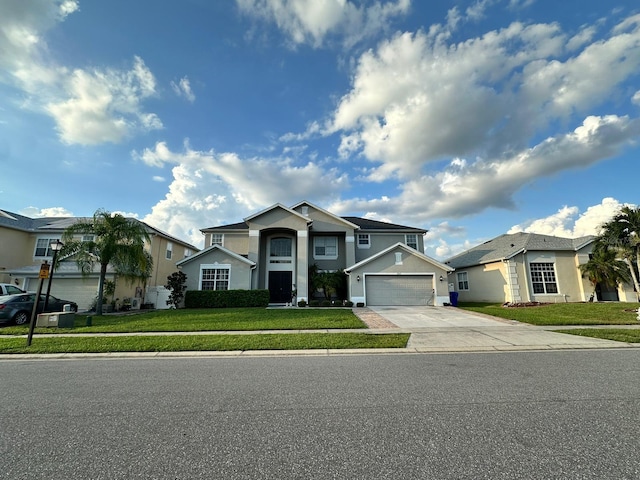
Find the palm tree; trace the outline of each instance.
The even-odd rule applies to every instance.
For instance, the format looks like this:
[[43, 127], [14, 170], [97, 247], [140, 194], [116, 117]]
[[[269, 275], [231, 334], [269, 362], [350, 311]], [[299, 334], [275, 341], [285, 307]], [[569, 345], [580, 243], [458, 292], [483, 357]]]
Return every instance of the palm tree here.
[[[62, 235], [62, 240], [65, 244], [60, 256], [74, 256], [79, 267], [84, 274], [90, 273], [97, 262], [100, 266], [100, 271], [96, 312], [97, 316], [102, 314], [103, 291], [108, 266], [112, 265], [118, 275], [122, 276], [131, 281], [138, 279], [145, 281], [150, 274], [153, 264], [151, 256], [145, 249], [145, 242], [150, 242], [150, 237], [144, 224], [136, 220], [128, 219], [119, 214], [113, 214], [99, 208], [91, 219], [84, 219], [68, 227]], [[84, 236], [86, 240], [78, 240], [77, 236]]]
[[617, 286], [622, 283], [630, 281], [631, 276], [627, 267], [627, 263], [619, 259], [616, 250], [610, 249], [604, 243], [597, 242], [588, 262], [579, 266], [582, 273], [586, 275], [591, 283], [594, 287], [594, 296], [595, 290], [598, 284], [613, 285]]
[[640, 270], [640, 207], [632, 208], [628, 206], [624, 206], [610, 221], [603, 225], [600, 240], [615, 250], [619, 251], [627, 265], [635, 288], [636, 294], [640, 301], [640, 285], [638, 281], [638, 273]]

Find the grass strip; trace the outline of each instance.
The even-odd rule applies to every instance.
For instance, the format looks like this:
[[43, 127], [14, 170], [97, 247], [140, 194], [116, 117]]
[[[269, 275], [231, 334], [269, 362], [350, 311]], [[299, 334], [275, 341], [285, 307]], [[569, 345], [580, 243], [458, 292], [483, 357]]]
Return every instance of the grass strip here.
[[478, 303], [461, 303], [459, 308], [498, 317], [538, 325], [616, 325], [637, 324], [638, 303], [606, 302], [600, 303], [596, 302], [588, 303], [569, 303], [547, 304], [529, 307], [504, 307], [500, 304]]
[[17, 354], [90, 353], [129, 352], [219, 351], [276, 350], [387, 348], [405, 348], [410, 334], [325, 333], [305, 333], [300, 334], [216, 335], [135, 336], [106, 337], [58, 337], [34, 338], [31, 346], [27, 347], [25, 338], [7, 337], [0, 339], [0, 353]]
[[640, 343], [640, 329], [617, 329], [613, 328], [609, 329], [590, 329], [586, 328], [584, 329], [556, 330], [556, 332], [583, 336], [595, 338], [605, 339], [629, 343]]
[[[138, 312], [125, 315], [112, 315], [92, 316], [92, 326], [86, 326], [87, 315], [77, 314], [74, 329], [54, 328], [35, 328], [36, 333], [117, 333], [164, 332], [227, 331], [276, 330], [343, 329], [366, 328], [365, 324], [349, 309], [312, 309], [308, 308], [280, 309], [248, 308], [231, 308], [227, 309], [187, 309], [146, 312]], [[0, 335], [25, 335], [28, 331], [28, 326], [10, 326], [0, 329]]]

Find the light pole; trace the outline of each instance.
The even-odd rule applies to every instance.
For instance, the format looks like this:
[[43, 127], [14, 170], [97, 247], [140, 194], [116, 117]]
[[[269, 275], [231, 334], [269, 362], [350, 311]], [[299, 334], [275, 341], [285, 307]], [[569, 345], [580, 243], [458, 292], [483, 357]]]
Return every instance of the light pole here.
[[58, 252], [63, 248], [64, 244], [58, 239], [53, 242], [51, 242], [50, 246], [53, 251], [52, 266], [51, 273], [49, 277], [46, 295], [43, 312], [47, 311], [50, 293], [52, 283], [55, 269], [56, 265], [56, 259]]

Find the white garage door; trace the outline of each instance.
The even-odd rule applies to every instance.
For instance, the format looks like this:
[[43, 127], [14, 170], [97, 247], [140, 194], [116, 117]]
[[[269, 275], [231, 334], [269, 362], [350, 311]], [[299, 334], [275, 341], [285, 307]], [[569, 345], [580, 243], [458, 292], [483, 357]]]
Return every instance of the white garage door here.
[[433, 275], [408, 275], [394, 276], [376, 275], [366, 277], [366, 295], [367, 305], [375, 306], [390, 305], [433, 305]]
[[[84, 311], [89, 309], [92, 305], [97, 294], [98, 286], [98, 278], [60, 278], [54, 276], [50, 294], [56, 297], [77, 303], [79, 311]], [[37, 279], [31, 279], [29, 289], [31, 291], [37, 291]], [[43, 293], [46, 293], [47, 281], [45, 280], [43, 287]]]

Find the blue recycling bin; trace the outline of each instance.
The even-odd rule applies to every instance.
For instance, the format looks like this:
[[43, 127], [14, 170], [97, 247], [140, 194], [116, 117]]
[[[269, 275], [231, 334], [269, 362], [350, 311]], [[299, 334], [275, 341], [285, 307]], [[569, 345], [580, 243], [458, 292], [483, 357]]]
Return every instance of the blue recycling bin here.
[[449, 292], [449, 294], [450, 302], [452, 306], [457, 307], [458, 305], [458, 297], [459, 293], [455, 291], [451, 291], [453, 292]]

